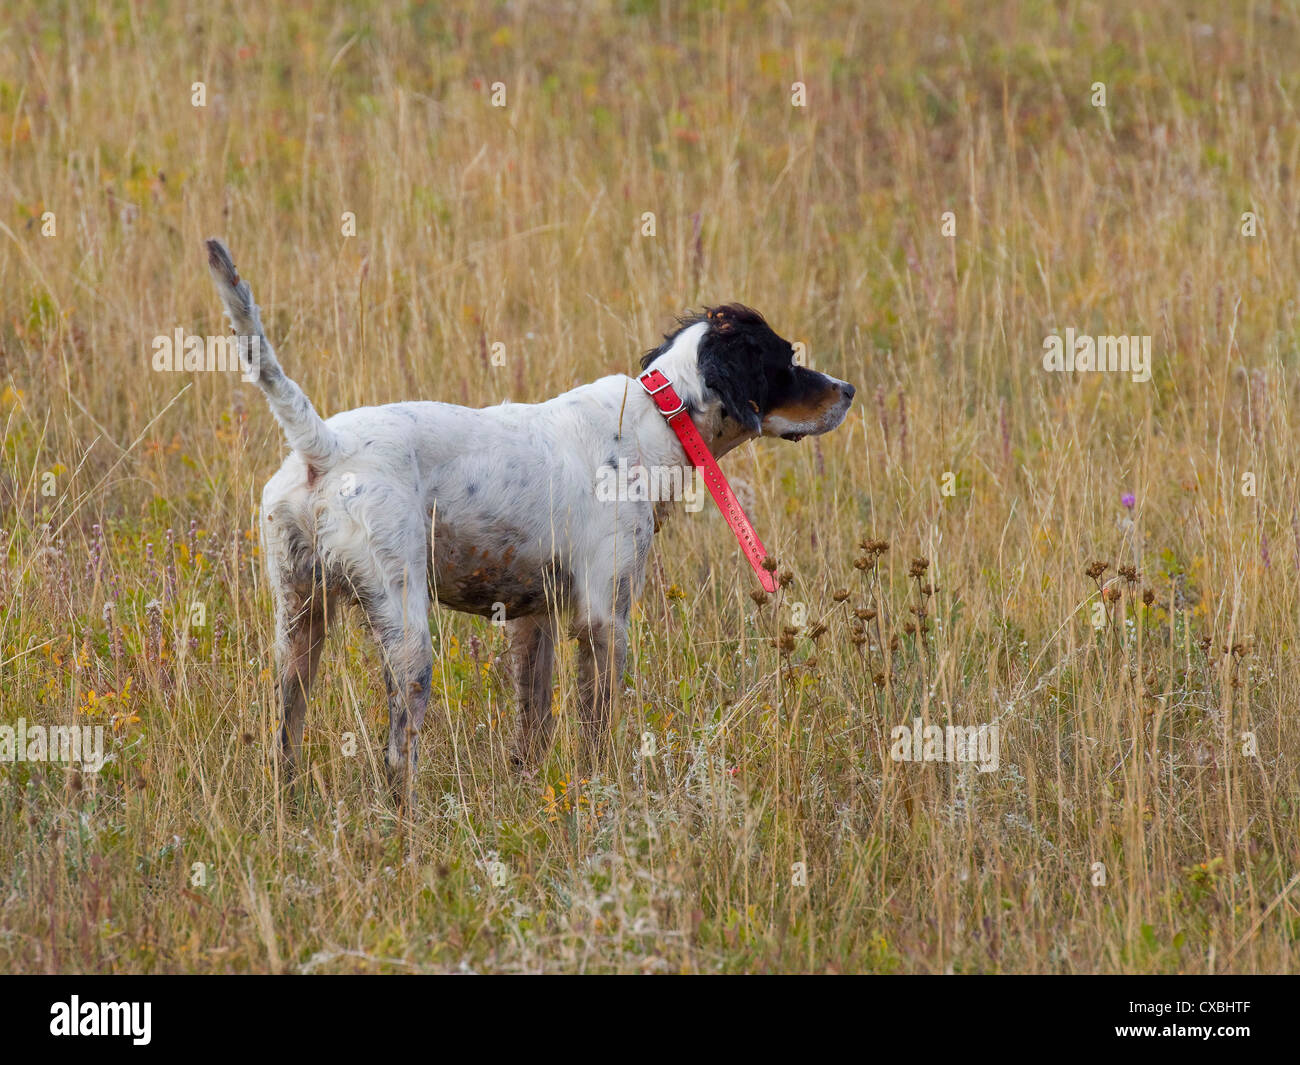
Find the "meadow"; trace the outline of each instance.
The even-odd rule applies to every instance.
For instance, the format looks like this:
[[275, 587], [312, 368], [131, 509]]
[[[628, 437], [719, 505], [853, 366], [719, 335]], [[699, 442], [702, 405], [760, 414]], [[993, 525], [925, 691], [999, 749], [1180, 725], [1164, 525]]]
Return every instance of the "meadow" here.
[[[1300, 7], [1275, 0], [1195, 11], [1177, 2], [714, 3], [637, 0], [536, 4], [8, 0], [0, 35], [0, 724], [102, 726], [108, 762], [96, 773], [56, 762], [0, 760], [0, 972], [561, 972], [1184, 973], [1289, 971], [1300, 956], [1300, 636], [1300, 514], [1297, 510]], [[826, 437], [749, 444], [722, 462], [787, 580], [766, 602], [713, 505], [664, 525], [634, 619], [610, 761], [592, 769], [576, 741], [572, 645], [559, 655], [557, 746], [536, 773], [513, 772], [506, 756], [515, 724], [504, 633], [483, 619], [435, 612], [435, 675], [414, 811], [395, 809], [382, 774], [386, 708], [378, 654], [357, 618], [331, 638], [306, 720], [307, 775], [296, 793], [278, 787], [270, 600], [257, 545], [257, 501], [285, 446], [259, 392], [233, 373], [155, 370], [155, 337], [226, 332], [201, 245], [219, 235], [252, 283], [281, 362], [323, 412], [414, 397], [478, 405], [537, 401], [607, 373], [628, 371], [686, 309], [735, 300], [755, 306], [818, 367], [858, 387], [847, 423]], [[1151, 374], [1046, 371], [1045, 343], [1065, 333], [1150, 337]], [[997, 726], [998, 766], [891, 758], [893, 729], [923, 725]]]

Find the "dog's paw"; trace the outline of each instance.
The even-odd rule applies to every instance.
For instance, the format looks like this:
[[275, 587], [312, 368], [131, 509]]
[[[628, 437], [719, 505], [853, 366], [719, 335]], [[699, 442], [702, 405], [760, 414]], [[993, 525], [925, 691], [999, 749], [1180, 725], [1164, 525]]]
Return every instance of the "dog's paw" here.
[[515, 775], [524, 780], [533, 780], [539, 777], [539, 769], [535, 760], [518, 751], [513, 751], [508, 757], [510, 769]]

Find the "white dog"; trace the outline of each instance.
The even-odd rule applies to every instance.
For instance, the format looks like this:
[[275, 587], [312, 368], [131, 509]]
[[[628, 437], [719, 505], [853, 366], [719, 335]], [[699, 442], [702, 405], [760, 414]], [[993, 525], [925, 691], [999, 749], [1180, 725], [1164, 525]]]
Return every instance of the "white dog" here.
[[[349, 410], [324, 421], [277, 362], [251, 294], [221, 242], [207, 241], [210, 271], [234, 328], [242, 355], [285, 433], [292, 453], [264, 488], [261, 507], [262, 543], [274, 597], [282, 724], [279, 744], [291, 770], [299, 756], [308, 694], [336, 603], [359, 604], [383, 649], [390, 718], [386, 763], [397, 796], [405, 801], [413, 784], [418, 735], [430, 695], [432, 660], [429, 620], [431, 598], [454, 609], [508, 620], [522, 715], [514, 760], [535, 761], [547, 751], [552, 731], [551, 678], [560, 618], [567, 617], [580, 644], [579, 714], [586, 744], [597, 749], [606, 737], [613, 679], [622, 678], [630, 607], [640, 591], [656, 521], [651, 500], [602, 502], [594, 488], [601, 466], [689, 467], [679, 439], [636, 378], [611, 375], [544, 402], [473, 409], [438, 402], [409, 402]], [[688, 319], [642, 362], [667, 376], [715, 458], [758, 435], [796, 439], [833, 430], [847, 414], [855, 389], [845, 382], [793, 364], [793, 349], [752, 310], [731, 304]]]

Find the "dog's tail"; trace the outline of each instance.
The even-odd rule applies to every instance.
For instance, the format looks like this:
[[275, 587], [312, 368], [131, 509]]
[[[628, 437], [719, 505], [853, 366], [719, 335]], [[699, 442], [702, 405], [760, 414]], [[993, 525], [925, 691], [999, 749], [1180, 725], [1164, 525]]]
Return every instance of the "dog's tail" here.
[[264, 332], [258, 306], [254, 303], [248, 281], [241, 280], [226, 247], [215, 238], [206, 242], [209, 270], [237, 337], [241, 362], [263, 392], [291, 447], [317, 472], [324, 472], [332, 467], [340, 455], [341, 447], [338, 437], [325, 423], [300, 387], [284, 373]]

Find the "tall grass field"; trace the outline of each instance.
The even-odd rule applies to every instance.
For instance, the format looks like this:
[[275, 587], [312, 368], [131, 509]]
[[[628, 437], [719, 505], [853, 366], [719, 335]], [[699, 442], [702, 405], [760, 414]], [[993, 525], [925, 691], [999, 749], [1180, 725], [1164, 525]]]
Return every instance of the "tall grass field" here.
[[[1300, 964], [1300, 200], [1300, 7], [1288, 0], [1202, 5], [1168, 2], [733, 3], [638, 0], [494, 3], [116, 0], [7, 0], [0, 36], [0, 973], [1278, 973]], [[766, 598], [717, 508], [677, 509], [659, 531], [633, 621], [608, 758], [593, 763], [579, 739], [573, 643], [558, 655], [555, 747], [531, 772], [510, 766], [516, 714], [506, 632], [489, 620], [435, 609], [433, 689], [412, 808], [395, 806], [383, 773], [387, 712], [381, 655], [357, 615], [330, 636], [307, 716], [304, 774], [282, 787], [270, 590], [259, 548], [257, 503], [287, 448], [260, 392], [237, 371], [164, 364], [174, 338], [228, 333], [202, 248], [210, 235], [229, 243], [284, 366], [324, 414], [391, 401], [536, 402], [609, 373], [631, 373], [683, 312], [735, 300], [759, 309], [810, 365], [857, 386], [846, 423], [826, 436], [747, 443], [721, 463], [783, 576]], [[102, 736], [102, 767], [62, 756], [70, 728]], [[1085, 356], [1122, 350], [1130, 364], [1091, 370]]]

